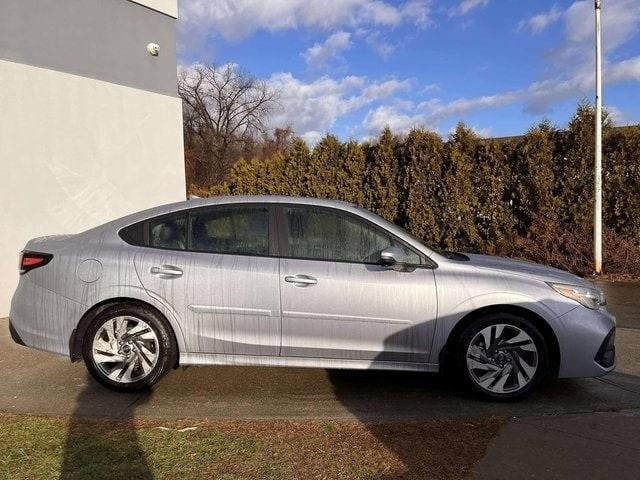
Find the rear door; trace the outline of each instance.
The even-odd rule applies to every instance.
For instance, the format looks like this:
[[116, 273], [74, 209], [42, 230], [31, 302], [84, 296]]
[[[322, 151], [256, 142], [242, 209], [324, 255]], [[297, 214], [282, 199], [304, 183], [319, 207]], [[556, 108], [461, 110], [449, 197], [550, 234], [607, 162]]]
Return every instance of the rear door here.
[[[290, 356], [406, 362], [428, 362], [435, 327], [436, 313], [436, 294], [433, 270], [427, 267], [425, 259], [387, 232], [356, 215], [341, 210], [299, 205], [290, 205], [279, 208], [280, 244], [282, 252], [280, 281], [282, 304], [282, 356]], [[405, 249], [414, 264], [400, 270], [379, 265], [380, 252], [393, 244]]]
[[149, 221], [146, 227], [148, 248], [141, 249], [135, 258], [136, 270], [144, 287], [150, 294], [161, 298], [172, 307], [180, 318], [188, 349], [192, 352], [223, 354], [278, 355], [280, 347], [279, 262], [272, 252], [272, 223], [269, 205], [239, 204], [204, 207], [162, 217]]

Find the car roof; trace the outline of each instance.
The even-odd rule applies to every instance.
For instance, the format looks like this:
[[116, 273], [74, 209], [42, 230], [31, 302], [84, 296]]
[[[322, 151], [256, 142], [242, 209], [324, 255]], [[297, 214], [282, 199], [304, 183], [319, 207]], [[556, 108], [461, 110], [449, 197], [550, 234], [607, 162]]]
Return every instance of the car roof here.
[[136, 217], [139, 218], [132, 223], [159, 215], [175, 212], [187, 209], [217, 205], [232, 204], [264, 203], [285, 204], [296, 204], [322, 206], [337, 208], [343, 210], [358, 209], [356, 205], [347, 202], [335, 200], [305, 197], [301, 197], [270, 195], [231, 195], [227, 196], [219, 196], [203, 198], [193, 198], [189, 200], [163, 205], [142, 211], [124, 218]]
[[347, 202], [335, 200], [303, 197], [295, 197], [271, 195], [242, 195], [230, 196], [219, 196], [203, 198], [193, 198], [188, 200], [157, 206], [128, 215], [114, 220], [86, 231], [85, 234], [106, 228], [112, 228], [119, 229], [126, 226], [158, 216], [188, 209], [215, 205], [261, 203], [296, 204], [333, 207], [341, 210], [360, 211], [359, 207], [353, 204]]
[[343, 208], [346, 207], [355, 207], [355, 205], [344, 201], [318, 198], [275, 195], [240, 195], [236, 196], [222, 196], [203, 198], [199, 198], [195, 197], [189, 200], [175, 204], [184, 205], [186, 209], [195, 206], [201, 206], [231, 203], [277, 203], [300, 204], [305, 204]]

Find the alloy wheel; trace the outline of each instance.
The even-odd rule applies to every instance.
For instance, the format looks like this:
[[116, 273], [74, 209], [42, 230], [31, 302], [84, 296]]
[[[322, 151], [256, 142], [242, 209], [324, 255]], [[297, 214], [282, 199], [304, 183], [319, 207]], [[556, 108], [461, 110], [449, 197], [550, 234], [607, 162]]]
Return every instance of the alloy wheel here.
[[486, 327], [479, 331], [472, 339], [467, 349], [466, 360], [467, 368], [473, 381], [481, 388], [495, 394], [503, 394], [517, 392], [527, 386], [533, 379], [538, 368], [538, 350], [534, 341], [530, 335], [521, 328], [508, 324], [495, 324]]
[[92, 358], [96, 366], [108, 378], [119, 383], [131, 383], [141, 380], [151, 373], [158, 361], [159, 355], [159, 342], [155, 331], [144, 321], [138, 318], [130, 316], [119, 316], [108, 320], [99, 328], [94, 337], [92, 347]]

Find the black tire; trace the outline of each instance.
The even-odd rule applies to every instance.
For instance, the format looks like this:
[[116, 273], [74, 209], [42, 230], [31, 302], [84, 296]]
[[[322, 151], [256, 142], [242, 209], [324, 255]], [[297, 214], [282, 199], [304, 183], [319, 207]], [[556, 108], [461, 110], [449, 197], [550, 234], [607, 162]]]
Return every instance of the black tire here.
[[[82, 350], [83, 359], [88, 370], [94, 379], [104, 386], [112, 390], [120, 392], [138, 392], [148, 390], [170, 370], [176, 365], [178, 352], [176, 341], [172, 330], [166, 319], [155, 310], [149, 307], [133, 303], [123, 303], [106, 308], [94, 317], [86, 331], [83, 339]], [[95, 361], [93, 353], [93, 341], [97, 333], [108, 321], [111, 321], [119, 317], [128, 317], [141, 320], [149, 326], [157, 338], [157, 361], [148, 373], [141, 379], [127, 383], [110, 379]]]
[[[457, 373], [472, 391], [483, 398], [498, 401], [513, 401], [523, 399], [535, 391], [548, 374], [549, 370], [549, 351], [544, 337], [532, 322], [522, 317], [508, 313], [488, 314], [478, 319], [466, 328], [458, 340], [455, 352], [455, 361]], [[516, 389], [515, 384], [521, 385], [519, 379], [513, 379], [519, 372], [523, 372], [523, 355], [531, 355], [531, 352], [517, 352], [512, 356], [513, 350], [508, 351], [509, 355], [505, 362], [511, 364], [508, 371], [515, 371], [506, 381], [511, 381], [511, 391], [497, 392], [485, 388], [478, 383], [476, 372], [482, 372], [482, 370], [472, 370], [469, 366], [467, 360], [467, 354], [472, 341], [485, 342], [478, 335], [483, 330], [500, 324], [510, 326], [520, 330], [530, 337], [537, 351], [537, 362], [535, 373], [530, 376], [525, 373], [523, 377], [527, 383]], [[514, 332], [509, 327], [502, 331]], [[500, 336], [496, 343], [500, 345]], [[490, 382], [495, 382], [495, 377]]]

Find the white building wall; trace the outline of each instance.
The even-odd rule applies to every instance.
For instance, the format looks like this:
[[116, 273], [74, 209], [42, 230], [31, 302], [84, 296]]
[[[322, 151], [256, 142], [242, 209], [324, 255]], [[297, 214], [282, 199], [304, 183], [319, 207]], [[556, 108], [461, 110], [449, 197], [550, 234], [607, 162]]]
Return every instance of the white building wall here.
[[172, 17], [177, 18], [178, 16], [178, 5], [177, 0], [133, 0], [135, 2], [148, 7], [156, 10]]
[[[0, 317], [8, 316], [11, 297], [18, 280], [17, 255], [30, 238], [54, 234], [76, 233], [124, 215], [156, 205], [185, 199], [185, 189], [181, 102], [175, 94], [165, 94], [166, 86], [159, 84], [157, 92], [50, 68], [29, 65], [15, 60], [16, 49], [5, 49], [5, 61], [0, 41], [0, 229]], [[158, 1], [139, 2], [156, 4], [157, 9], [172, 2]], [[175, 81], [175, 69], [163, 69], [165, 75], [174, 75], [169, 81]], [[158, 70], [142, 65], [157, 77], [149, 82], [157, 82]], [[81, 62], [77, 70], [94, 67]], [[140, 41], [132, 49], [144, 48]], [[161, 14], [147, 10], [151, 16]], [[139, 75], [140, 81], [146, 81], [144, 75]]]

